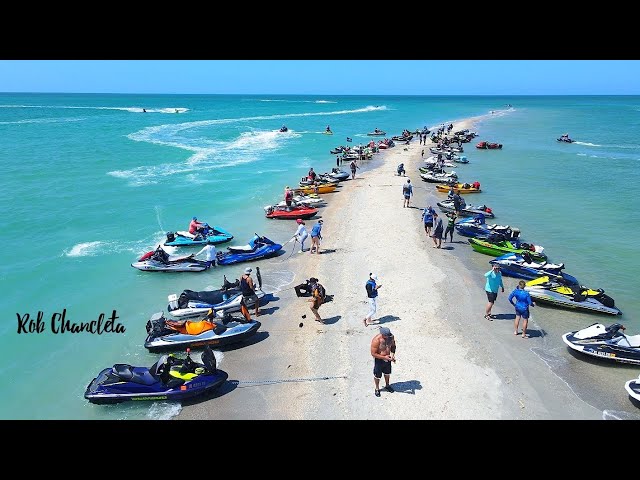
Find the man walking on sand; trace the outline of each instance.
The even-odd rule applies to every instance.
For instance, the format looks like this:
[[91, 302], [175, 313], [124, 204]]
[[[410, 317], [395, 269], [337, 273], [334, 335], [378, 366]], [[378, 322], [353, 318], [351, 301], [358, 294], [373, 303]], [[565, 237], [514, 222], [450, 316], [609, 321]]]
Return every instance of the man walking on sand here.
[[493, 320], [493, 316], [491, 313], [492, 308], [498, 295], [498, 288], [500, 288], [504, 294], [504, 288], [501, 271], [499, 265], [493, 264], [492, 269], [484, 274], [487, 280], [486, 282], [485, 289], [488, 301], [485, 311], [484, 318], [491, 321]]
[[384, 373], [385, 383], [385, 390], [393, 394], [394, 390], [390, 385], [391, 362], [395, 363], [396, 341], [389, 328], [385, 327], [381, 327], [379, 333], [373, 337], [370, 350], [371, 354], [374, 358], [374, 370], [373, 368], [375, 390], [374, 393], [377, 398], [381, 396], [379, 385], [380, 379]]
[[410, 198], [413, 194], [413, 187], [410, 182], [410, 179], [407, 179], [406, 183], [403, 186], [403, 194], [404, 200], [403, 207], [409, 207], [410, 199]]
[[364, 319], [364, 325], [367, 326], [373, 323], [373, 316], [375, 315], [377, 308], [377, 302], [378, 290], [382, 285], [377, 283], [378, 277], [376, 274], [370, 273], [370, 277], [365, 286], [369, 302], [370, 308], [369, 312]]

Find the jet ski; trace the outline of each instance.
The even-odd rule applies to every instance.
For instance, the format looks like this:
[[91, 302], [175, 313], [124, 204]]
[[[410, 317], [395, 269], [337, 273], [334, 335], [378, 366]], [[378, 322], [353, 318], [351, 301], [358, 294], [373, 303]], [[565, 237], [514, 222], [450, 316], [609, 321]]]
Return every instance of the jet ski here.
[[332, 168], [332, 172], [325, 175], [331, 180], [336, 181], [344, 181], [349, 179], [351, 175], [347, 172], [336, 167]]
[[180, 359], [172, 355], [164, 355], [150, 367], [138, 367], [127, 364], [116, 364], [101, 371], [90, 383], [86, 389], [84, 396], [89, 402], [96, 404], [108, 404], [121, 403], [127, 401], [157, 401], [161, 400], [178, 401], [208, 393], [220, 387], [228, 379], [228, 374], [217, 368], [215, 357], [210, 346], [206, 346], [201, 357], [202, 364], [191, 360], [189, 348], [185, 359]]
[[582, 310], [599, 313], [603, 313], [615, 315], [621, 315], [622, 313], [615, 305], [613, 298], [605, 294], [603, 289], [594, 290], [580, 285], [566, 285], [562, 278], [556, 277], [544, 276], [527, 282], [525, 288], [530, 294], [533, 300], [548, 303], [560, 307]]
[[481, 238], [486, 239], [491, 233], [500, 233], [507, 239], [518, 238], [520, 234], [520, 229], [508, 225], [486, 224], [484, 215], [476, 215], [470, 218], [465, 218], [455, 223], [455, 228], [458, 234], [469, 237]]
[[282, 249], [282, 245], [274, 242], [266, 237], [255, 234], [255, 236], [251, 239], [247, 245], [239, 246], [227, 247], [227, 252], [217, 252], [217, 260], [218, 265], [227, 265], [247, 261], [255, 260], [275, 255], [278, 251]]
[[[436, 173], [428, 171], [424, 172], [419, 175], [423, 181], [431, 183], [436, 183], [449, 182], [447, 181], [457, 182], [458, 178], [456, 171]], [[421, 172], [423, 167], [421, 167], [420, 170]]]
[[137, 262], [132, 263], [131, 266], [140, 270], [145, 271], [192, 272], [198, 272], [203, 271], [209, 268], [206, 261], [197, 260], [193, 258], [193, 254], [189, 255], [175, 256], [170, 255], [163, 249], [159, 246], [155, 251], [148, 252], [139, 258]]
[[562, 135], [561, 137], [557, 138], [557, 141], [560, 142], [568, 143], [572, 143], [575, 141], [566, 135]]
[[502, 274], [506, 276], [530, 280], [543, 276], [549, 276], [550, 278], [561, 277], [567, 285], [574, 284], [578, 285], [579, 283], [575, 277], [564, 272], [565, 265], [563, 263], [557, 264], [542, 262], [538, 263], [533, 261], [528, 251], [521, 254], [513, 253], [507, 253], [489, 261], [490, 264], [495, 264], [500, 265]]
[[147, 336], [144, 345], [150, 352], [181, 349], [189, 347], [194, 348], [209, 345], [219, 347], [242, 341], [255, 334], [261, 326], [260, 322], [252, 320], [246, 306], [243, 302], [241, 306], [242, 316], [233, 316], [227, 312], [219, 319], [216, 310], [211, 310], [213, 319], [206, 318], [197, 320], [186, 319], [177, 321], [165, 318], [161, 311], [151, 316], [146, 325]]
[[207, 224], [204, 224], [204, 231], [195, 235], [186, 231], [166, 232], [167, 239], [164, 244], [166, 246], [193, 246], [211, 244], [218, 244], [230, 241], [234, 238], [232, 234], [218, 226], [211, 227]]
[[640, 376], [639, 378], [627, 381], [625, 384], [625, 388], [629, 395], [637, 401], [640, 402]]
[[[233, 283], [228, 282], [225, 275], [225, 284], [221, 289], [210, 291], [202, 291], [184, 290], [179, 296], [175, 294], [170, 294], [168, 298], [169, 303], [167, 309], [168, 313], [172, 316], [178, 318], [186, 318], [195, 317], [206, 314], [210, 308], [218, 312], [221, 319], [224, 312], [233, 312], [240, 311], [243, 303], [242, 293], [239, 286], [239, 280]], [[256, 289], [256, 295], [260, 301], [265, 295], [262, 289], [262, 280], [259, 266], [255, 268], [258, 282], [258, 289]], [[252, 300], [246, 306], [250, 308], [255, 306]]]
[[607, 327], [600, 323], [595, 323], [587, 327], [577, 331], [565, 333], [562, 337], [563, 341], [572, 349], [591, 356], [611, 360], [616, 362], [634, 364], [640, 365], [640, 335], [629, 336], [624, 333], [625, 327], [619, 323], [615, 323]]
[[[465, 203], [460, 211], [459, 215], [464, 217], [478, 215], [482, 215], [488, 218], [495, 218], [495, 216], [490, 208], [485, 205], [473, 206], [475, 205], [466, 205]], [[446, 213], [455, 211], [454, 204], [452, 200], [447, 200], [436, 203], [440, 209]]]
[[528, 253], [533, 260], [539, 262], [546, 262], [547, 257], [544, 251], [544, 247], [523, 242], [518, 238], [513, 238], [506, 240], [501, 234], [493, 233], [488, 236], [486, 240], [478, 238], [468, 238], [468, 241], [474, 250], [480, 253], [491, 255], [495, 257], [503, 255], [506, 253], [512, 253], [521, 254]]
[[299, 218], [304, 219], [308, 219], [316, 215], [319, 209], [313, 207], [301, 206], [281, 207], [277, 205], [273, 205], [264, 207], [266, 218], [277, 219], [290, 219], [295, 220]]

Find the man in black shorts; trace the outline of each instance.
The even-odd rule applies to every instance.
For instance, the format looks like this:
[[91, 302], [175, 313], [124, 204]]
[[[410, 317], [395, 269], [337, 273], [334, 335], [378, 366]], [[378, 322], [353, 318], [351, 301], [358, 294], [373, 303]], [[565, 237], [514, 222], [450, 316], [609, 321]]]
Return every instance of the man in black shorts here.
[[371, 347], [371, 354], [374, 358], [374, 369], [373, 369], [375, 389], [375, 396], [380, 397], [379, 381], [383, 374], [385, 379], [385, 390], [392, 393], [395, 390], [390, 386], [391, 362], [395, 362], [396, 342], [389, 328], [385, 327], [381, 327], [379, 333], [372, 338]]

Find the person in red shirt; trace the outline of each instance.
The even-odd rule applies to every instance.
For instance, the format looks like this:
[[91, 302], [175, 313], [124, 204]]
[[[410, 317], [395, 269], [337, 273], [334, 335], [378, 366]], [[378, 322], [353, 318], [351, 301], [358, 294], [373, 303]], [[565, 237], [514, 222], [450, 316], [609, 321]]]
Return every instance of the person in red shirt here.
[[204, 225], [203, 223], [198, 221], [196, 216], [194, 216], [191, 221], [189, 227], [189, 233], [195, 235], [203, 231], [203, 227]]

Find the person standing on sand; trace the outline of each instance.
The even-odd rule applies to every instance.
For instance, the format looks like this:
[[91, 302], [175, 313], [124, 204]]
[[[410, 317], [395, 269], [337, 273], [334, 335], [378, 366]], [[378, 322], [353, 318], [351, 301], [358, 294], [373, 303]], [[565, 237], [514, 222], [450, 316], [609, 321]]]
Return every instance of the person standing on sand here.
[[450, 233], [450, 243], [454, 242], [453, 241], [453, 235], [454, 231], [455, 221], [457, 219], [457, 215], [456, 212], [448, 212], [450, 213], [446, 213], [448, 220], [447, 226], [445, 231], [444, 232], [444, 241], [446, 242], [447, 235]]
[[[511, 293], [508, 298], [508, 300], [515, 308], [515, 312], [516, 316], [514, 322], [514, 335], [518, 335], [518, 331], [520, 319], [521, 317], [523, 321], [522, 330], [522, 338], [529, 338], [529, 336], [526, 332], [530, 315], [529, 306], [535, 306], [529, 292], [525, 290], [526, 284], [524, 280], [520, 280], [517, 287]], [[515, 299], [515, 304], [513, 301]]]
[[443, 221], [435, 211], [433, 214], [434, 223], [435, 227], [434, 228], [432, 237], [434, 242], [433, 248], [441, 248], [443, 231], [444, 232]]
[[240, 280], [240, 286], [242, 294], [242, 298], [246, 305], [250, 304], [251, 300], [255, 302], [255, 315], [256, 317], [260, 315], [259, 308], [260, 302], [255, 292], [255, 286], [251, 277], [252, 268], [246, 267], [244, 273]]
[[498, 292], [498, 288], [500, 288], [504, 294], [504, 288], [501, 271], [499, 265], [493, 264], [492, 269], [484, 274], [487, 280], [486, 282], [485, 289], [488, 301], [485, 311], [484, 319], [492, 321], [493, 317], [491, 313], [492, 308], [497, 298]]
[[318, 222], [313, 226], [310, 234], [312, 243], [310, 250], [310, 254], [316, 253], [317, 255], [319, 252], [320, 245], [320, 241], [322, 238], [321, 231], [323, 223], [323, 220], [318, 220]]
[[406, 183], [403, 186], [403, 190], [402, 188], [404, 200], [403, 207], [409, 207], [410, 199], [412, 195], [413, 197], [413, 187], [410, 182], [410, 179], [407, 179]]
[[326, 293], [324, 287], [316, 280], [311, 293], [313, 297], [309, 300], [312, 304], [310, 308], [315, 317], [315, 320], [319, 322], [324, 324], [324, 322], [320, 316], [318, 310], [324, 302]]
[[304, 253], [304, 243], [306, 239], [307, 239], [309, 235], [306, 229], [305, 222], [300, 218], [296, 220], [298, 227], [295, 233], [293, 238], [294, 238], [301, 243], [300, 253]]
[[377, 302], [378, 290], [382, 285], [377, 283], [378, 278], [376, 274], [370, 273], [369, 280], [366, 282], [365, 287], [367, 294], [370, 307], [369, 313], [367, 315], [364, 319], [364, 325], [367, 326], [373, 323], [373, 317], [377, 310]]
[[424, 227], [427, 237], [431, 237], [431, 230], [433, 226], [433, 218], [434, 213], [436, 213], [434, 209], [429, 205], [423, 210], [422, 217], [424, 223]]
[[394, 389], [390, 385], [391, 363], [396, 361], [395, 357], [396, 345], [395, 339], [388, 327], [381, 327], [379, 333], [374, 336], [372, 340], [370, 350], [371, 354], [374, 358], [374, 370], [373, 368], [375, 390], [374, 393], [376, 397], [381, 397], [379, 385], [380, 379], [384, 373], [385, 385], [384, 389], [388, 392], [393, 393]]
[[352, 175], [352, 179], [355, 179], [356, 169], [358, 169], [359, 168], [355, 160], [352, 160], [350, 164], [351, 173]]

